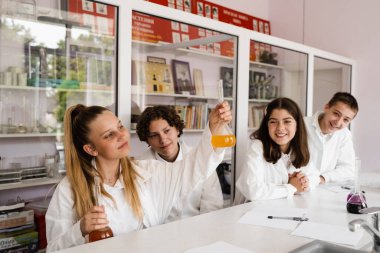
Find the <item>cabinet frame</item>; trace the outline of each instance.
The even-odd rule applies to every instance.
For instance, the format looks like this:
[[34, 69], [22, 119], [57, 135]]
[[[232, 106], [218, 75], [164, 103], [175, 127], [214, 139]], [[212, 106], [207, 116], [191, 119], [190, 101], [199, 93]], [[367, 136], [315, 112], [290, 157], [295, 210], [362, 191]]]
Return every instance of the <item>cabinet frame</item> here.
[[[235, 168], [241, 168], [245, 155], [247, 143], [249, 139], [248, 118], [247, 119], [249, 99], [247, 95], [249, 91], [249, 76], [250, 62], [249, 58], [250, 48], [250, 41], [252, 40], [303, 53], [307, 55], [307, 75], [306, 116], [312, 116], [313, 94], [314, 66], [315, 57], [319, 57], [351, 66], [351, 91], [355, 90], [356, 80], [356, 62], [352, 59], [294, 42], [239, 27], [178, 10], [159, 5], [141, 0], [132, 0], [128, 1], [114, 0], [102, 0], [103, 3], [113, 5], [118, 7], [118, 18], [119, 20], [117, 29], [118, 35], [117, 49], [118, 51], [116, 76], [117, 84], [116, 111], [119, 118], [124, 122], [128, 129], [130, 129], [131, 115], [131, 101], [132, 93], [131, 89], [132, 51], [132, 12], [135, 11], [188, 24], [205, 28], [232, 35], [237, 37], [236, 47], [237, 59], [234, 65], [237, 73], [234, 77], [239, 85], [236, 89], [236, 94], [234, 104], [235, 110], [240, 112], [234, 114], [236, 123], [233, 126], [236, 134], [237, 144], [233, 152], [232, 158]], [[231, 181], [234, 182], [238, 175], [238, 171], [233, 171]], [[231, 187], [232, 196], [231, 201], [233, 200], [234, 188], [234, 183]], [[1, 139], [6, 136], [0, 136]]]

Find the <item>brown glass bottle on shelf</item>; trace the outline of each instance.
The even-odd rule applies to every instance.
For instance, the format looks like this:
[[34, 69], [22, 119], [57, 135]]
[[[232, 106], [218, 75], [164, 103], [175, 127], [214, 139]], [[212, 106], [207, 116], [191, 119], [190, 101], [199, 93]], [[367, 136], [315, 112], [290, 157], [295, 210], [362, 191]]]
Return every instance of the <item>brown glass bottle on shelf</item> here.
[[[92, 242], [105, 239], [108, 238], [113, 237], [113, 232], [111, 228], [107, 226], [107, 227], [90, 232], [89, 237], [89, 242]], [[99, 206], [99, 199], [101, 192], [100, 181], [99, 177], [95, 177], [94, 179], [95, 183], [94, 191], [95, 205], [98, 206]]]

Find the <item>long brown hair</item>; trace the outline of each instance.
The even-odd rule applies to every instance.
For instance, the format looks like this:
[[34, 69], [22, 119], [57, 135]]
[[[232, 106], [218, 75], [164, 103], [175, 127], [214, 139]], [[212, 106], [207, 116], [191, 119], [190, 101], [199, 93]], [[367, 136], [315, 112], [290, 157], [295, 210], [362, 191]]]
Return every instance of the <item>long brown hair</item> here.
[[302, 113], [300, 109], [296, 103], [292, 100], [288, 98], [278, 98], [268, 103], [265, 114], [263, 119], [258, 130], [251, 134], [250, 139], [258, 139], [262, 141], [264, 152], [264, 157], [266, 161], [274, 164], [281, 158], [281, 153], [280, 146], [272, 140], [269, 134], [268, 125], [269, 120], [273, 110], [278, 109], [283, 109], [287, 111], [295, 120], [297, 125], [296, 132], [294, 138], [290, 142], [287, 153], [291, 151], [292, 164], [297, 168], [307, 165], [310, 159], [310, 155], [308, 147], [307, 137], [307, 133]]
[[[86, 214], [95, 204], [93, 189], [94, 187], [94, 177], [98, 176], [103, 179], [99, 172], [91, 164], [93, 157], [83, 150], [83, 146], [90, 143], [88, 136], [90, 132], [89, 124], [101, 114], [109, 109], [99, 106], [86, 106], [79, 104], [66, 109], [64, 120], [64, 139], [65, 157], [67, 176], [71, 184], [71, 188], [74, 199], [74, 207], [78, 220]], [[143, 217], [142, 207], [138, 193], [137, 186], [135, 181], [138, 175], [128, 157], [120, 158], [121, 172], [124, 182], [124, 193], [126, 201], [128, 202], [135, 216], [141, 221]], [[101, 191], [103, 195], [114, 201], [111, 195], [101, 186]]]

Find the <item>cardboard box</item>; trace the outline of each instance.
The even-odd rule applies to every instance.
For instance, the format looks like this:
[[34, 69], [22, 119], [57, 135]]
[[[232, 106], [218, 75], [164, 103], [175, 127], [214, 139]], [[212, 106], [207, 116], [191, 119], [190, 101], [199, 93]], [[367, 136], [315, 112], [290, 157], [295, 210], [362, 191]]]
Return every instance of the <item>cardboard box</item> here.
[[12, 237], [2, 238], [0, 240], [0, 253], [4, 253], [11, 252], [13, 253], [18, 252], [29, 252], [33, 253], [38, 251], [38, 232], [34, 231], [32, 232], [31, 232]]
[[0, 229], [2, 229], [14, 227], [21, 226], [29, 224], [34, 224], [34, 211], [32, 210], [28, 210], [26, 211], [17, 212], [13, 212], [2, 214], [0, 216]]

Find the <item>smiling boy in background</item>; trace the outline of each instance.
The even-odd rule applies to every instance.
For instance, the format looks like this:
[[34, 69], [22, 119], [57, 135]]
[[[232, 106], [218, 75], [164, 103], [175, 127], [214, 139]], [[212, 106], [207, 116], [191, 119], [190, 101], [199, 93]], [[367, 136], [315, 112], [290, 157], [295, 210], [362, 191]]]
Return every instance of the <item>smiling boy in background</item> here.
[[331, 182], [345, 181], [354, 179], [355, 160], [355, 153], [353, 145], [352, 136], [350, 131], [347, 127], [357, 114], [359, 109], [356, 99], [350, 94], [346, 92], [337, 92], [325, 106], [323, 112], [318, 112], [311, 117], [305, 117], [305, 122], [308, 134], [308, 141], [311, 158], [311, 161], [319, 171], [320, 175], [320, 184]]

